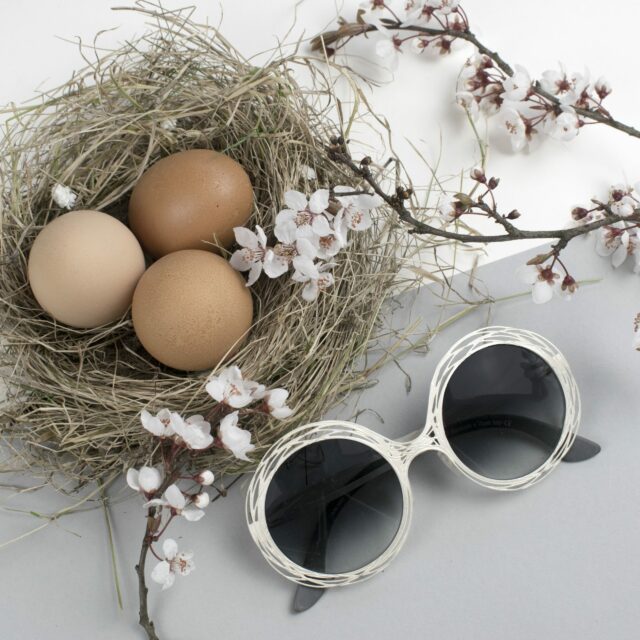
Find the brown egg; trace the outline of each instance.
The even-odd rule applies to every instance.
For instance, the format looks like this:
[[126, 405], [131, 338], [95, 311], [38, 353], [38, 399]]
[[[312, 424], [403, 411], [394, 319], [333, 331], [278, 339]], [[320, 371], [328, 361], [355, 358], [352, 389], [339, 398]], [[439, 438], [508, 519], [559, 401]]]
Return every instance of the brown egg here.
[[229, 247], [234, 240], [233, 227], [244, 225], [250, 216], [253, 205], [253, 192], [249, 178], [242, 166], [226, 155], [211, 150], [197, 149], [172, 154], [160, 160], [146, 170], [134, 188], [129, 205], [129, 224], [146, 251], [155, 257], [160, 257], [172, 252], [185, 249], [216, 250], [209, 244], [215, 240], [224, 247]]
[[141, 343], [152, 356], [162, 363], [173, 368], [188, 371], [198, 371], [212, 368], [224, 358], [235, 353], [240, 346], [252, 322], [253, 308], [252, 298], [242, 277], [221, 257], [203, 250], [183, 250], [165, 256], [150, 266], [139, 282], [133, 297], [132, 313], [134, 329]]
[[128, 309], [137, 283], [145, 268], [143, 251], [133, 233], [122, 223], [112, 216], [98, 211], [78, 210], [61, 215], [45, 226], [37, 236], [30, 251], [28, 263], [28, 279], [35, 298], [45, 311], [62, 323], [79, 328], [93, 328], [118, 320]]

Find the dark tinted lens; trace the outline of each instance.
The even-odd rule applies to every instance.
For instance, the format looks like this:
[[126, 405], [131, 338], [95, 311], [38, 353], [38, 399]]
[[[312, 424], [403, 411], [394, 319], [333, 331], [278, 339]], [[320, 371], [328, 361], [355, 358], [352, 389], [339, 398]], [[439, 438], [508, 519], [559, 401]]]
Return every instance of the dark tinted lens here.
[[403, 499], [399, 478], [386, 460], [366, 445], [346, 439], [331, 439], [312, 444], [296, 452], [280, 466], [270, 484], [266, 500], [266, 517], [271, 536], [282, 552], [295, 563], [309, 570], [330, 574], [347, 572], [361, 568], [382, 554], [396, 536], [402, 517]]
[[463, 361], [454, 372], [446, 387], [443, 404], [443, 418], [446, 435], [457, 457], [470, 469], [488, 478], [504, 480], [522, 477], [539, 468], [550, 456], [560, 439], [565, 418], [565, 398], [560, 382], [551, 368], [540, 356], [527, 349], [511, 345], [494, 345], [476, 352]]

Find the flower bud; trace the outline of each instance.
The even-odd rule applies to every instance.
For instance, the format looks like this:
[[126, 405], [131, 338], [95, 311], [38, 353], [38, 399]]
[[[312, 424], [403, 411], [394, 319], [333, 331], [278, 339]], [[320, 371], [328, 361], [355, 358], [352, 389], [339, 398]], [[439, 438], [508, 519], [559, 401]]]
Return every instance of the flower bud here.
[[195, 481], [204, 486], [209, 486], [213, 484], [215, 477], [212, 471], [208, 470], [203, 470], [195, 477]]
[[562, 291], [567, 291], [570, 293], [574, 293], [577, 289], [578, 285], [573, 277], [567, 274], [563, 280], [561, 287]]
[[198, 508], [203, 509], [208, 506], [210, 502], [210, 498], [209, 494], [205, 492], [202, 492], [193, 497], [193, 502]]
[[476, 181], [483, 184], [486, 183], [486, 177], [484, 171], [480, 168], [476, 168], [471, 171], [471, 178]]
[[582, 207], [576, 207], [572, 210], [571, 214], [573, 219], [577, 221], [584, 219], [588, 214], [588, 210]]

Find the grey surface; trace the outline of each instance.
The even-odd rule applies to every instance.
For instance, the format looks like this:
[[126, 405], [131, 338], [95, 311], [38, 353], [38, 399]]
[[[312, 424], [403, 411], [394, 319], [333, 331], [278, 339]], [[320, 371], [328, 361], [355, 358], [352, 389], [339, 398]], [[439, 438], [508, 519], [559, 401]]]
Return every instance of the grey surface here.
[[[430, 638], [487, 640], [590, 639], [636, 640], [640, 623], [640, 556], [638, 538], [640, 526], [640, 431], [638, 427], [640, 355], [631, 349], [631, 320], [640, 308], [640, 282], [625, 269], [613, 272], [585, 246], [574, 252], [570, 262], [580, 279], [607, 275], [604, 283], [587, 286], [569, 303], [560, 299], [536, 308], [527, 297], [477, 309], [433, 340], [431, 354], [406, 356], [401, 365], [413, 382], [407, 395], [405, 375], [393, 364], [378, 374], [379, 384], [352, 401], [362, 410], [358, 422], [396, 437], [423, 425], [428, 381], [439, 358], [457, 337], [487, 323], [513, 325], [538, 331], [556, 343], [570, 362], [582, 392], [584, 416], [580, 433], [599, 442], [604, 450], [593, 460], [579, 464], [562, 464], [550, 477], [531, 489], [506, 495], [483, 489], [454, 473], [432, 454], [419, 458], [411, 469], [415, 506], [412, 529], [405, 547], [388, 571], [364, 583], [329, 593], [310, 611], [297, 615], [290, 612], [294, 586], [271, 571], [251, 541], [244, 522], [243, 502], [246, 485], [215, 504], [201, 523], [177, 523], [170, 532], [184, 548], [195, 550], [197, 570], [164, 594], [151, 585], [151, 611], [163, 639], [321, 639], [402, 638], [406, 640]], [[136, 587], [133, 570], [144, 522], [137, 499], [118, 504], [112, 510], [126, 609], [117, 610], [103, 514], [99, 511], [72, 516], [0, 551], [0, 639], [5, 640], [126, 640], [144, 637], [136, 624]], [[524, 260], [517, 256], [482, 268], [480, 275], [495, 298], [521, 290], [512, 273]], [[4, 490], [2, 504], [49, 510], [68, 503], [44, 491], [14, 499]], [[33, 518], [0, 512], [0, 543], [40, 524]], [[424, 290], [412, 306], [412, 315], [432, 319], [442, 312], [435, 298]], [[396, 324], [406, 322], [405, 310], [396, 315]], [[348, 419], [353, 409], [345, 406], [339, 413]], [[448, 308], [445, 316], [461, 310]]]

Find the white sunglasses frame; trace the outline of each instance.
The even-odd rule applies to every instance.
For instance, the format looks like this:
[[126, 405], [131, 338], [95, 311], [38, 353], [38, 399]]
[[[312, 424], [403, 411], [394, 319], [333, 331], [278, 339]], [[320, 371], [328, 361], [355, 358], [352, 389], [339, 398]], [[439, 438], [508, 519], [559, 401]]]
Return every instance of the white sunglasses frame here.
[[[430, 384], [426, 424], [414, 439], [402, 441], [392, 440], [358, 424], [337, 420], [328, 420], [307, 424], [297, 428], [276, 442], [269, 450], [259, 464], [250, 484], [246, 499], [246, 518], [252, 538], [271, 567], [286, 578], [303, 586], [325, 588], [350, 585], [372, 577], [386, 568], [399, 552], [408, 535], [413, 509], [412, 494], [408, 476], [409, 466], [416, 456], [427, 451], [437, 451], [449, 465], [480, 485], [494, 490], [511, 491], [530, 487], [550, 473], [570, 449], [576, 437], [581, 415], [580, 398], [576, 382], [564, 356], [551, 342], [531, 331], [506, 327], [492, 326], [472, 332], [455, 343], [440, 361]], [[266, 495], [272, 479], [282, 463], [298, 450], [312, 443], [330, 439], [348, 439], [367, 445], [386, 459], [398, 477], [403, 495], [403, 513], [396, 535], [384, 552], [371, 562], [356, 570], [344, 573], [330, 574], [311, 571], [291, 561], [277, 546], [269, 532], [265, 511]], [[493, 345], [511, 345], [523, 347], [539, 355], [551, 367], [562, 387], [565, 398], [565, 419], [559, 442], [545, 463], [527, 475], [511, 480], [498, 480], [485, 477], [468, 468], [455, 454], [445, 435], [442, 413], [443, 396], [448, 382], [456, 368], [471, 354]]]

